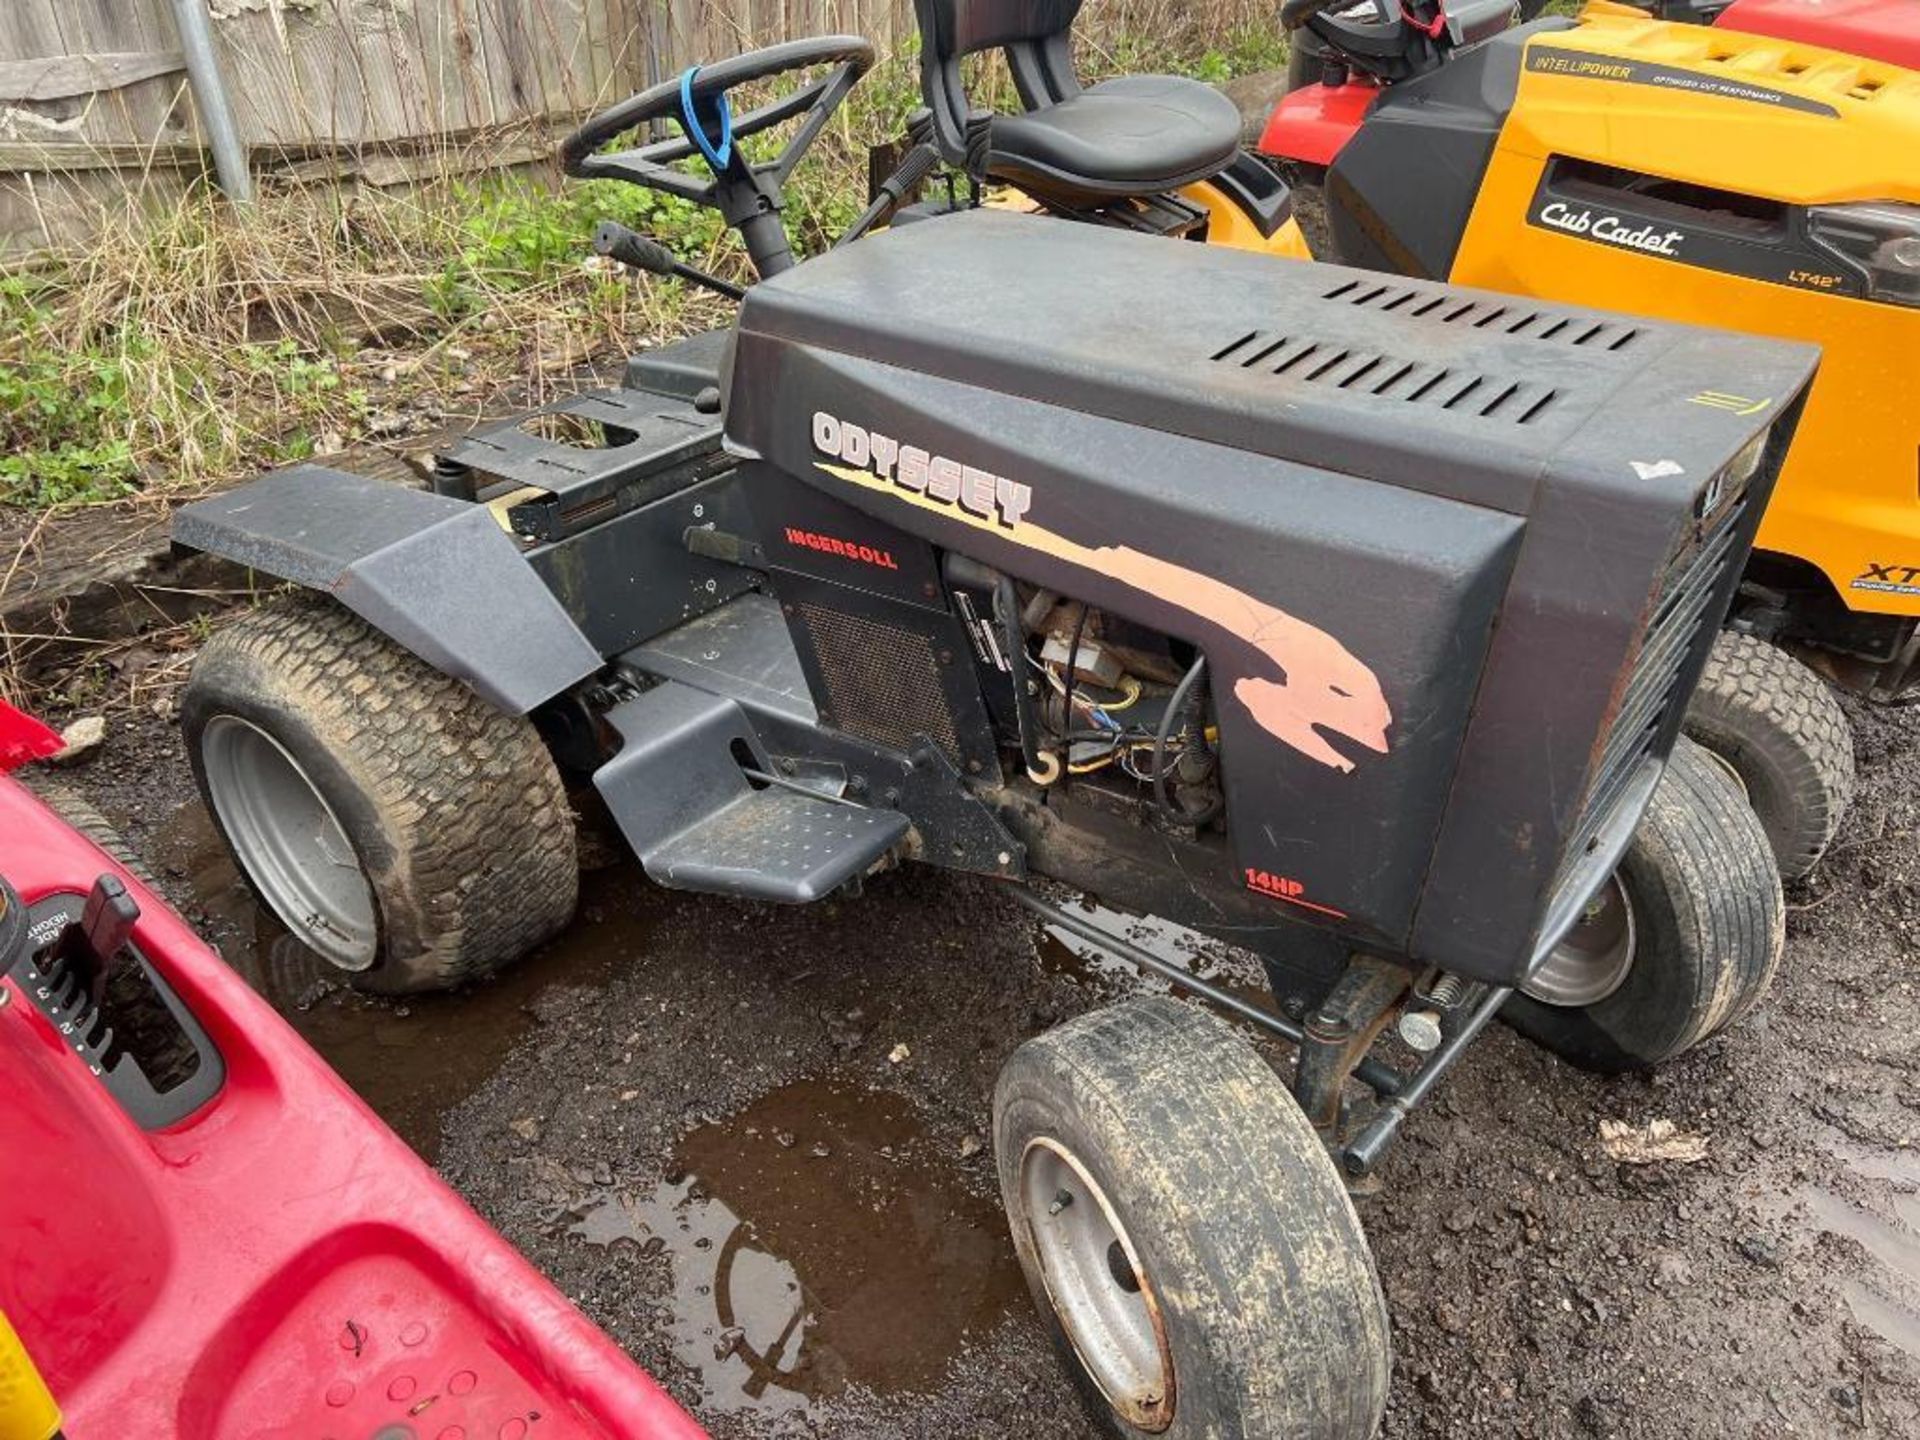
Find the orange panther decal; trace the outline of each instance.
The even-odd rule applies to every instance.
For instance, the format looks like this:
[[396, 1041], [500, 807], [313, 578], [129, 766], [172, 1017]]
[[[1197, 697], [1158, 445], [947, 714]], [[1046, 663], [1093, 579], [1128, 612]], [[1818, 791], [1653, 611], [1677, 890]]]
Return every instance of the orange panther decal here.
[[1165, 599], [1254, 650], [1286, 677], [1278, 681], [1246, 675], [1234, 682], [1232, 695], [1262, 729], [1308, 758], [1345, 774], [1356, 766], [1320, 732], [1338, 734], [1376, 753], [1387, 754], [1392, 713], [1376, 675], [1332, 635], [1217, 579], [1125, 547], [1089, 547], [1025, 521], [1010, 530], [895, 485], [867, 471], [816, 460], [817, 467], [835, 477], [960, 521], [1091, 571], [1110, 575], [1135, 589]]

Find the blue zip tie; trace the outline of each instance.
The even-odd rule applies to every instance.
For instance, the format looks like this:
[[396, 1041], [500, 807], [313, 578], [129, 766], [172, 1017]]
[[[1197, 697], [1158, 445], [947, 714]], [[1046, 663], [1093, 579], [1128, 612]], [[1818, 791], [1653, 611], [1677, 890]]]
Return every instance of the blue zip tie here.
[[717, 144], [711, 139], [699, 111], [699, 103], [694, 94], [694, 83], [702, 67], [695, 65], [685, 71], [681, 79], [681, 115], [683, 126], [701, 154], [717, 174], [729, 167], [733, 152], [733, 129], [730, 103], [724, 91], [711, 101], [716, 111], [720, 129], [720, 138]]

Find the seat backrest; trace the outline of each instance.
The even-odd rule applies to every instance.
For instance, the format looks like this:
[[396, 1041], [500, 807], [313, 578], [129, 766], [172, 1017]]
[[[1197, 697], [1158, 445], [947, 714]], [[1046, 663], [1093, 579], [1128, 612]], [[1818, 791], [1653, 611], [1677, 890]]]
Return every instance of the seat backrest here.
[[925, 56], [942, 62], [989, 49], [1051, 39], [1069, 33], [1084, 0], [915, 0]]
[[1004, 49], [1023, 106], [1030, 110], [1058, 103], [1081, 89], [1073, 68], [1071, 31], [1084, 0], [914, 0], [922, 44], [922, 93], [933, 119], [934, 138], [944, 160], [970, 173], [977, 173], [978, 145], [985, 139], [979, 123], [987, 118], [974, 112], [966, 95], [961, 63], [963, 57], [987, 50]]

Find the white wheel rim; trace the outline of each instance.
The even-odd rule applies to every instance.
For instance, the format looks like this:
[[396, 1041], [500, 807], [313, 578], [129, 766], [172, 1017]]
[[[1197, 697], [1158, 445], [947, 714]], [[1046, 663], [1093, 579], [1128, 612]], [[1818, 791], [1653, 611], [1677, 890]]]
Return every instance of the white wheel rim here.
[[359, 974], [373, 968], [378, 950], [377, 911], [370, 883], [334, 811], [298, 762], [268, 732], [237, 716], [221, 715], [210, 720], [201, 737], [201, 760], [214, 813], [250, 882], [282, 923], [328, 962], [345, 971]]
[[1637, 947], [1636, 923], [1630, 897], [1616, 871], [1588, 907], [1584, 915], [1522, 987], [1522, 993], [1543, 1003], [1564, 1008], [1583, 1008], [1597, 1004], [1618, 991], [1631, 973]]
[[1035, 1138], [1022, 1155], [1019, 1193], [1023, 1214], [1052, 1307], [1084, 1367], [1115, 1411], [1135, 1428], [1152, 1434], [1172, 1424], [1175, 1402], [1174, 1368], [1160, 1302], [1139, 1255], [1100, 1186], [1067, 1147], [1052, 1138]]

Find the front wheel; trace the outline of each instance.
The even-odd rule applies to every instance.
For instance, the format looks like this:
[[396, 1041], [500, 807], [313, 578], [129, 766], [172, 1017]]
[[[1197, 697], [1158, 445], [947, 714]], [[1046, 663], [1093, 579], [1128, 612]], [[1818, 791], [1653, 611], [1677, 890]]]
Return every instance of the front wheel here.
[[201, 653], [182, 699], [182, 718], [190, 761], [215, 824], [254, 891], [289, 930], [360, 988], [390, 993], [445, 989], [499, 969], [562, 928], [572, 916], [578, 887], [574, 825], [559, 773], [530, 721], [495, 709], [331, 601], [302, 597], [258, 610], [215, 636]]
[[1791, 654], [1757, 637], [1727, 631], [1720, 636], [1687, 712], [1686, 733], [1723, 761], [1736, 774], [1764, 828], [1784, 879], [1804, 879], [1823, 855], [1851, 802], [1856, 780], [1851, 725], [1827, 683]]
[[1391, 1375], [1387, 1315], [1365, 1237], [1324, 1145], [1285, 1089], [1244, 1036], [1218, 1019], [1171, 999], [1151, 997], [1091, 1013], [1028, 1042], [1006, 1063], [995, 1090], [994, 1135], [1000, 1183], [1019, 1258], [1041, 1314], [1097, 1421], [1115, 1437], [1290, 1436], [1306, 1440], [1365, 1440], [1379, 1424]]
[[1649, 1068], [1699, 1045], [1748, 1013], [1767, 993], [1784, 946], [1784, 898], [1767, 837], [1736, 782], [1702, 748], [1683, 737], [1618, 870], [1577, 925], [1501, 1012], [1511, 1026], [1581, 1068], [1609, 1074]]

